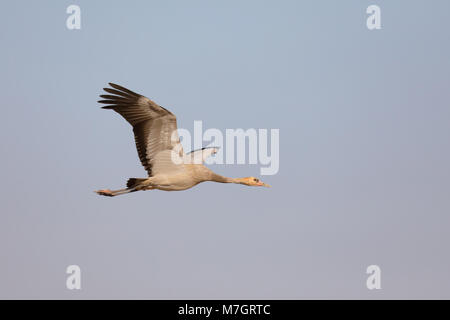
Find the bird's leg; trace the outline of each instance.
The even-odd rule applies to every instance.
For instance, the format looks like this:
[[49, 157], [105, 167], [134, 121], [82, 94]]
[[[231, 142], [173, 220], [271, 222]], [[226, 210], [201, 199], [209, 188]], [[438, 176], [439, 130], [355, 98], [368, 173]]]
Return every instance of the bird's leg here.
[[114, 197], [112, 196], [120, 195], [128, 193], [138, 191], [133, 188], [128, 188], [124, 189], [114, 190], [104, 189], [96, 191], [95, 192], [100, 195]]

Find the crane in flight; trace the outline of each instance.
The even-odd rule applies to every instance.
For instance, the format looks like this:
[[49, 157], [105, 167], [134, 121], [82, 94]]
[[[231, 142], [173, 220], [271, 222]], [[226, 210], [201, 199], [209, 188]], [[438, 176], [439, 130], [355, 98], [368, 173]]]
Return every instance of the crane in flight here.
[[95, 191], [97, 194], [110, 197], [137, 191], [157, 189], [167, 191], [177, 191], [189, 189], [202, 182], [209, 181], [224, 183], [232, 183], [250, 186], [258, 186], [271, 187], [255, 177], [233, 178], [225, 177], [215, 173], [202, 164], [206, 158], [218, 152], [217, 148], [205, 148], [185, 154], [181, 145], [177, 130], [177, 124], [175, 115], [146, 97], [113, 83], [108, 84], [112, 87], [103, 89], [109, 94], [99, 95], [103, 100], [97, 102], [107, 105], [102, 109], [112, 109], [121, 115], [133, 128], [137, 151], [141, 162], [148, 174], [148, 178], [129, 178], [125, 189], [114, 190], [104, 189]]

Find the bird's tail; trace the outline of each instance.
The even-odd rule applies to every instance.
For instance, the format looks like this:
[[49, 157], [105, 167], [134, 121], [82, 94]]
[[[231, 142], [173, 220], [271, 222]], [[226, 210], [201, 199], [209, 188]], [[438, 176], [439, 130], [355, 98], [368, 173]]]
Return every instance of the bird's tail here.
[[139, 185], [143, 182], [147, 180], [147, 178], [129, 178], [126, 185], [128, 189], [129, 188], [134, 188]]

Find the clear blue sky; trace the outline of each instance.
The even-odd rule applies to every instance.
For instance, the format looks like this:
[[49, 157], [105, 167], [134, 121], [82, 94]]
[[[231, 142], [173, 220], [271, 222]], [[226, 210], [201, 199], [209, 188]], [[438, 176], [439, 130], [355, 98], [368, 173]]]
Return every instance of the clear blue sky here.
[[[72, 1], [3, 1], [0, 16], [1, 151], [0, 298], [8, 298], [444, 298], [450, 298], [449, 216], [450, 208], [450, 89], [449, 1], [108, 1]], [[178, 116], [180, 127], [192, 129], [194, 120], [202, 120], [206, 128], [280, 128], [280, 172], [264, 179], [272, 189], [205, 183], [184, 192], [142, 192], [115, 198], [98, 197], [91, 191], [105, 187], [122, 187], [128, 177], [146, 175], [137, 158], [130, 126], [114, 112], [101, 110], [96, 102], [106, 82], [116, 82], [155, 100]], [[212, 168], [221, 174], [236, 177], [260, 174], [258, 165], [217, 165]], [[82, 269], [82, 291], [70, 291], [65, 288], [66, 266], [77, 263]], [[382, 269], [382, 290], [366, 290], [366, 266], [377, 263]], [[366, 8], [373, 3], [381, 6], [382, 30], [370, 31], [366, 28]], [[71, 3], [81, 6], [82, 29], [71, 31], [66, 28], [66, 9]]]

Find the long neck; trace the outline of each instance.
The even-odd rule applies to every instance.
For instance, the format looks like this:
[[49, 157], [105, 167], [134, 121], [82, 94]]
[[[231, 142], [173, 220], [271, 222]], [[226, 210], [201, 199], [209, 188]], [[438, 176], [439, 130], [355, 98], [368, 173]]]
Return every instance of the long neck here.
[[231, 178], [222, 176], [213, 172], [211, 176], [211, 181], [222, 183], [238, 183], [236, 184], [242, 183], [242, 180], [239, 178]]

